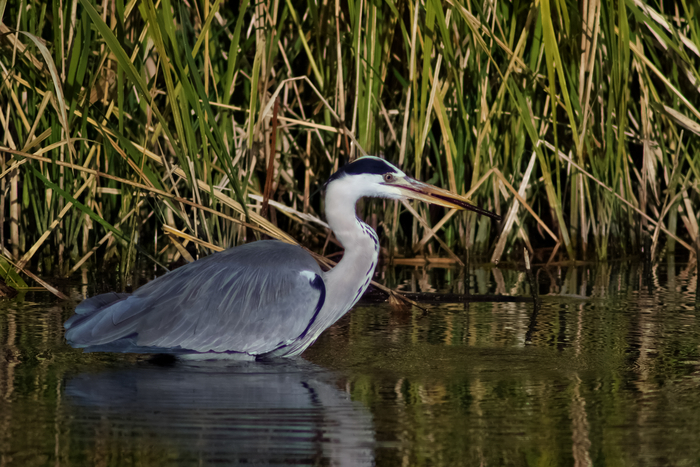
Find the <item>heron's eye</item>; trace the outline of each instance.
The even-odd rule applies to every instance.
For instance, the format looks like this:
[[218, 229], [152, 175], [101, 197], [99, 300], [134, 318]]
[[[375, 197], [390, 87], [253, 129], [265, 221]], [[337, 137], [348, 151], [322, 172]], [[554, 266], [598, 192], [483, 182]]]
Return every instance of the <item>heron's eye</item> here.
[[389, 183], [395, 181], [395, 177], [394, 174], [390, 173], [387, 173], [383, 175], [384, 182]]

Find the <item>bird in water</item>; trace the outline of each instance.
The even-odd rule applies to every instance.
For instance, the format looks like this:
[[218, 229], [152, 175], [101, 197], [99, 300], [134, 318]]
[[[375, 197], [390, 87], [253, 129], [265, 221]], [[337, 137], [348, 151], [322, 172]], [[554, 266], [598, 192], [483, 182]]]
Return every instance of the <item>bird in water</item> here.
[[356, 202], [361, 198], [417, 199], [446, 207], [470, 210], [500, 221], [500, 216], [467, 203], [463, 197], [411, 178], [390, 163], [377, 157], [367, 156], [346, 165], [332, 175], [325, 186], [326, 218], [337, 239], [345, 248], [343, 258], [333, 269], [324, 272], [310, 254], [300, 247], [275, 240], [256, 241], [213, 254], [170, 272], [148, 283], [132, 293], [107, 293], [84, 300], [75, 308], [75, 313], [65, 324], [67, 341], [74, 347], [92, 351], [170, 354], [187, 359], [247, 359], [296, 356], [300, 354], [359, 300], [370, 283], [378, 260], [379, 244], [376, 232], [356, 216]]

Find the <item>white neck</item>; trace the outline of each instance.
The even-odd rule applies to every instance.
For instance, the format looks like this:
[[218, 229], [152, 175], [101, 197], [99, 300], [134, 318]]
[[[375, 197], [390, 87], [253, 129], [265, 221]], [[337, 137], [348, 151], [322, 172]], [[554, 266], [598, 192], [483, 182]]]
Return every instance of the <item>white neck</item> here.
[[343, 257], [334, 268], [323, 274], [326, 291], [324, 304], [306, 335], [310, 338], [305, 340], [294, 354], [298, 354], [315, 341], [318, 336], [346, 313], [361, 297], [371, 282], [377, 262], [379, 250], [377, 236], [373, 229], [356, 217], [356, 203], [363, 195], [351, 186], [349, 178], [336, 181], [328, 186], [325, 198], [326, 204], [326, 218], [336, 237], [345, 249]]
[[326, 218], [336, 237], [345, 249], [343, 257], [335, 267], [324, 275], [324, 279], [326, 287], [326, 304], [319, 315], [323, 314], [332, 320], [331, 324], [341, 317], [357, 302], [368, 286], [377, 263], [379, 248], [377, 236], [373, 229], [358, 218], [356, 214], [356, 203], [362, 196], [346, 183], [336, 182], [328, 187], [326, 195]]

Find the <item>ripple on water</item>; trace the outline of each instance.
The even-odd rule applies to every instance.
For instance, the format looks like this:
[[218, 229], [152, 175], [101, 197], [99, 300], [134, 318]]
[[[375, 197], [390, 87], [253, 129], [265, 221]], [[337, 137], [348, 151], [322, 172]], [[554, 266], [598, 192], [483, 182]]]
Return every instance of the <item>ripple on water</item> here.
[[[696, 266], [664, 261], [652, 268], [629, 264], [543, 269], [536, 271], [543, 305], [535, 316], [530, 303], [479, 303], [431, 306], [428, 310], [361, 305], [324, 333], [300, 360], [233, 366], [199, 365], [155, 366], [133, 356], [84, 354], [64, 344], [62, 324], [73, 309], [39, 293], [0, 305], [0, 456], [6, 465], [195, 465], [253, 463], [268, 465], [574, 465], [697, 465], [700, 461], [700, 325], [695, 304]], [[521, 271], [480, 269], [471, 274], [471, 293], [529, 295], [529, 286]], [[410, 291], [464, 292], [464, 274], [459, 271], [425, 271], [395, 274]]]

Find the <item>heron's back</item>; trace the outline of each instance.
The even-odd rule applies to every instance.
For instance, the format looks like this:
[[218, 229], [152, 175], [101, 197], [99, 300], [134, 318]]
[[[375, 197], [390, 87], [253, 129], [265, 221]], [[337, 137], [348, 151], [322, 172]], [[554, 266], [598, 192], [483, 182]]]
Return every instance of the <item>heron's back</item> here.
[[110, 293], [87, 299], [76, 308], [76, 314], [66, 322], [66, 337], [72, 345], [92, 350], [181, 353], [185, 351], [204, 352], [242, 352], [253, 355], [265, 354], [302, 338], [324, 303], [325, 289], [318, 264], [300, 247], [276, 241], [259, 241], [217, 253], [171, 272], [143, 286], [132, 295]]

